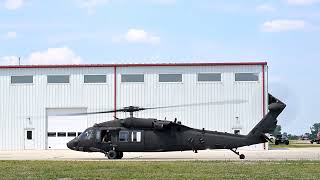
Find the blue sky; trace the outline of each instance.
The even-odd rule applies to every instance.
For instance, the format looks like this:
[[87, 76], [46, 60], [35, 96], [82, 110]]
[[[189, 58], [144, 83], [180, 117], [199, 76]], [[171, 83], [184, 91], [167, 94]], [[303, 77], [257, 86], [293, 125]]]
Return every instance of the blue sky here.
[[227, 1], [217, 0], [101, 0], [57, 0], [53, 1], [33, 0], [0, 0], [0, 64], [16, 64], [18, 55], [24, 64], [83, 63], [137, 63], [160, 62], [208, 62], [267, 61], [269, 68], [269, 91], [287, 103], [288, 107], [280, 117], [280, 124], [286, 132], [297, 134], [307, 133], [312, 124], [320, 121], [317, 109], [320, 105], [318, 65], [320, 65], [320, 0], [231, 0]]

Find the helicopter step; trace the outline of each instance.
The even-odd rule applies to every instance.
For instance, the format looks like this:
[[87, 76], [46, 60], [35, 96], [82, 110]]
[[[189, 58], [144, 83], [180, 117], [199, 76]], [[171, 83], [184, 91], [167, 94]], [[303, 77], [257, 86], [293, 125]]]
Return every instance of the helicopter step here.
[[239, 154], [241, 153], [237, 152], [237, 148], [233, 148], [235, 149], [230, 149], [231, 151], [238, 155], [240, 159], [245, 159], [245, 155], [243, 154]]

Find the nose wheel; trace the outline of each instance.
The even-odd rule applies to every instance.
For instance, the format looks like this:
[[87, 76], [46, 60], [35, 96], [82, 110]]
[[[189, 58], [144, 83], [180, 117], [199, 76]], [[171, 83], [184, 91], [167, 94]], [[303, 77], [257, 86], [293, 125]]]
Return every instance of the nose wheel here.
[[245, 159], [245, 155], [243, 154], [239, 154], [241, 153], [237, 152], [237, 148], [233, 149], [230, 149], [231, 151], [235, 153], [235, 154], [239, 156], [240, 159]]

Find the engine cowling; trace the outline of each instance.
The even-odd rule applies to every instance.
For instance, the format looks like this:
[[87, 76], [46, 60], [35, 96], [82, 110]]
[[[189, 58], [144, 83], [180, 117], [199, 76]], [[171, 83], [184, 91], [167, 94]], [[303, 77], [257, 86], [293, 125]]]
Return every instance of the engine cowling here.
[[148, 128], [152, 129], [161, 130], [165, 128], [165, 127], [171, 123], [170, 121], [163, 121], [155, 119], [151, 119], [133, 118], [125, 118], [127, 119], [122, 119], [121, 122], [122, 125], [127, 128]]

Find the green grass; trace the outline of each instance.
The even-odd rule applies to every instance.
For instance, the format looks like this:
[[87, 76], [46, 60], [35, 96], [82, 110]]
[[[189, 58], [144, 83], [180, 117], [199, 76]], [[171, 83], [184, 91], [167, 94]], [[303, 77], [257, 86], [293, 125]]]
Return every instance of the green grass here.
[[290, 140], [289, 145], [282, 144], [276, 145], [273, 143], [269, 143], [269, 144], [272, 150], [272, 148], [308, 148], [311, 147], [309, 148], [319, 147], [320, 149], [320, 144], [315, 144], [317, 143], [312, 144], [311, 145], [310, 140]]
[[0, 179], [151, 179], [237, 179], [318, 179], [320, 176], [319, 165], [320, 167], [320, 161], [290, 161], [268, 162], [245, 161], [241, 162], [219, 161], [204, 161], [148, 162], [135, 162], [113, 161], [26, 161], [0, 161]]

